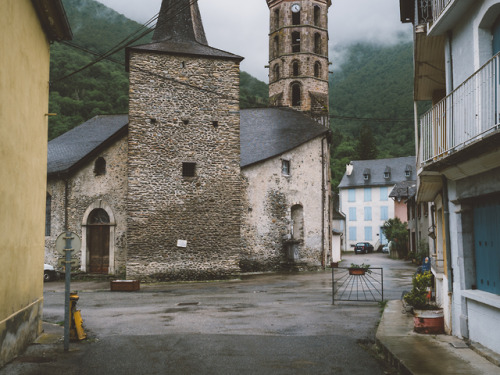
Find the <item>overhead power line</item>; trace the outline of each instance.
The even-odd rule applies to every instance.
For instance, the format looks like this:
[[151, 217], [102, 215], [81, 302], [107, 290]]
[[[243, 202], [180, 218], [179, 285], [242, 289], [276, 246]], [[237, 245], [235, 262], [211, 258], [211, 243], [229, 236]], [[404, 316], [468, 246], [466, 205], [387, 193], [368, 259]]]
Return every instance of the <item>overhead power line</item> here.
[[[137, 30], [130, 34], [117, 44], [106, 52], [102, 54], [96, 52], [86, 51], [95, 55], [99, 57], [98, 58], [82, 67], [60, 78], [51, 81], [50, 84], [59, 82], [85, 70], [101, 61], [105, 59], [109, 59], [110, 56], [124, 49], [153, 31], [154, 31], [154, 27], [150, 27], [151, 24], [158, 19], [160, 13], [158, 13], [140, 27]], [[183, 7], [178, 9], [167, 21], [174, 18], [183, 11], [198, 1], [199, 0], [193, 0]], [[83, 49], [85, 48], [76, 45], [72, 45], [69, 43], [65, 43], [79, 49]], [[180, 3], [180, 1], [175, 4], [171, 7], [173, 8]]]
[[387, 122], [392, 122], [390, 123], [399, 122], [414, 122], [414, 119], [405, 119], [385, 118], [373, 118], [357, 117], [349, 116], [335, 115], [329, 114], [329, 118], [346, 120], [365, 121]]

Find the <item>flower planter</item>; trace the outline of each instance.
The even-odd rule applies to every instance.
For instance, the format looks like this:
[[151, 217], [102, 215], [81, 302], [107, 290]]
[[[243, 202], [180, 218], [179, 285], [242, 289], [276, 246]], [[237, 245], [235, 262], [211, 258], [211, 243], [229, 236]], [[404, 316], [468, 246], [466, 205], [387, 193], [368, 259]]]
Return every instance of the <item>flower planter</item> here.
[[444, 315], [442, 309], [437, 309], [435, 310], [414, 310], [414, 331], [418, 333], [429, 334], [440, 334], [444, 333]]
[[138, 280], [114, 280], [110, 281], [110, 287], [111, 291], [128, 291], [126, 292], [136, 291], [140, 290], [140, 281]]
[[351, 268], [347, 271], [349, 271], [349, 275], [365, 275], [366, 271], [365, 269], [361, 269]]

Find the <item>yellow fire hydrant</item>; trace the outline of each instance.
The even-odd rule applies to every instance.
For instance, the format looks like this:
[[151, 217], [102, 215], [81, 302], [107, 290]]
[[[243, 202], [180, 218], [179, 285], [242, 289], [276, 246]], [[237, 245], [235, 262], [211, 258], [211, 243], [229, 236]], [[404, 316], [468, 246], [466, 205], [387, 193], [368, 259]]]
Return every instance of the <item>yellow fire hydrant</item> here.
[[74, 341], [78, 340], [82, 340], [86, 338], [86, 334], [83, 328], [83, 320], [81, 316], [81, 311], [76, 309], [76, 305], [79, 298], [78, 294], [75, 292], [70, 293], [70, 339]]

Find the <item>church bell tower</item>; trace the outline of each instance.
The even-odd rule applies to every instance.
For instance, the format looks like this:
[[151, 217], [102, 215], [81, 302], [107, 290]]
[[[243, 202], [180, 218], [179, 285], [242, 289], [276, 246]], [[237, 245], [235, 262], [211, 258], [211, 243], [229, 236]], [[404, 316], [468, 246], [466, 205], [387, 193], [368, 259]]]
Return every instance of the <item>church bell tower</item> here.
[[266, 0], [270, 11], [269, 56], [269, 89], [270, 105], [275, 106], [287, 106], [306, 113], [324, 125], [328, 127], [328, 91], [329, 87], [328, 78], [329, 61], [328, 56], [328, 10], [331, 5], [331, 0]]

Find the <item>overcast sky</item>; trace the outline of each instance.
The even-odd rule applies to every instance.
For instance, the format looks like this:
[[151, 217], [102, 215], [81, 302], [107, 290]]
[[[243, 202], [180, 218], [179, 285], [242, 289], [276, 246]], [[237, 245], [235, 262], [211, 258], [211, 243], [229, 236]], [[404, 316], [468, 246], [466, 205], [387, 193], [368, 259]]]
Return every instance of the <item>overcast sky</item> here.
[[[264, 67], [268, 62], [268, 52], [269, 10], [265, 0], [198, 0], [200, 11], [209, 45], [244, 57], [241, 68], [255, 77], [267, 83], [268, 79], [268, 70]], [[333, 64], [332, 70], [340, 63], [341, 55], [340, 50], [342, 46], [355, 42], [362, 41], [383, 44], [392, 44], [400, 40], [411, 40], [411, 25], [400, 23], [399, 10], [399, 0], [333, 0], [329, 12], [330, 59]], [[131, 19], [141, 23], [145, 22], [157, 14], [160, 10], [161, 0], [97, 0]]]

